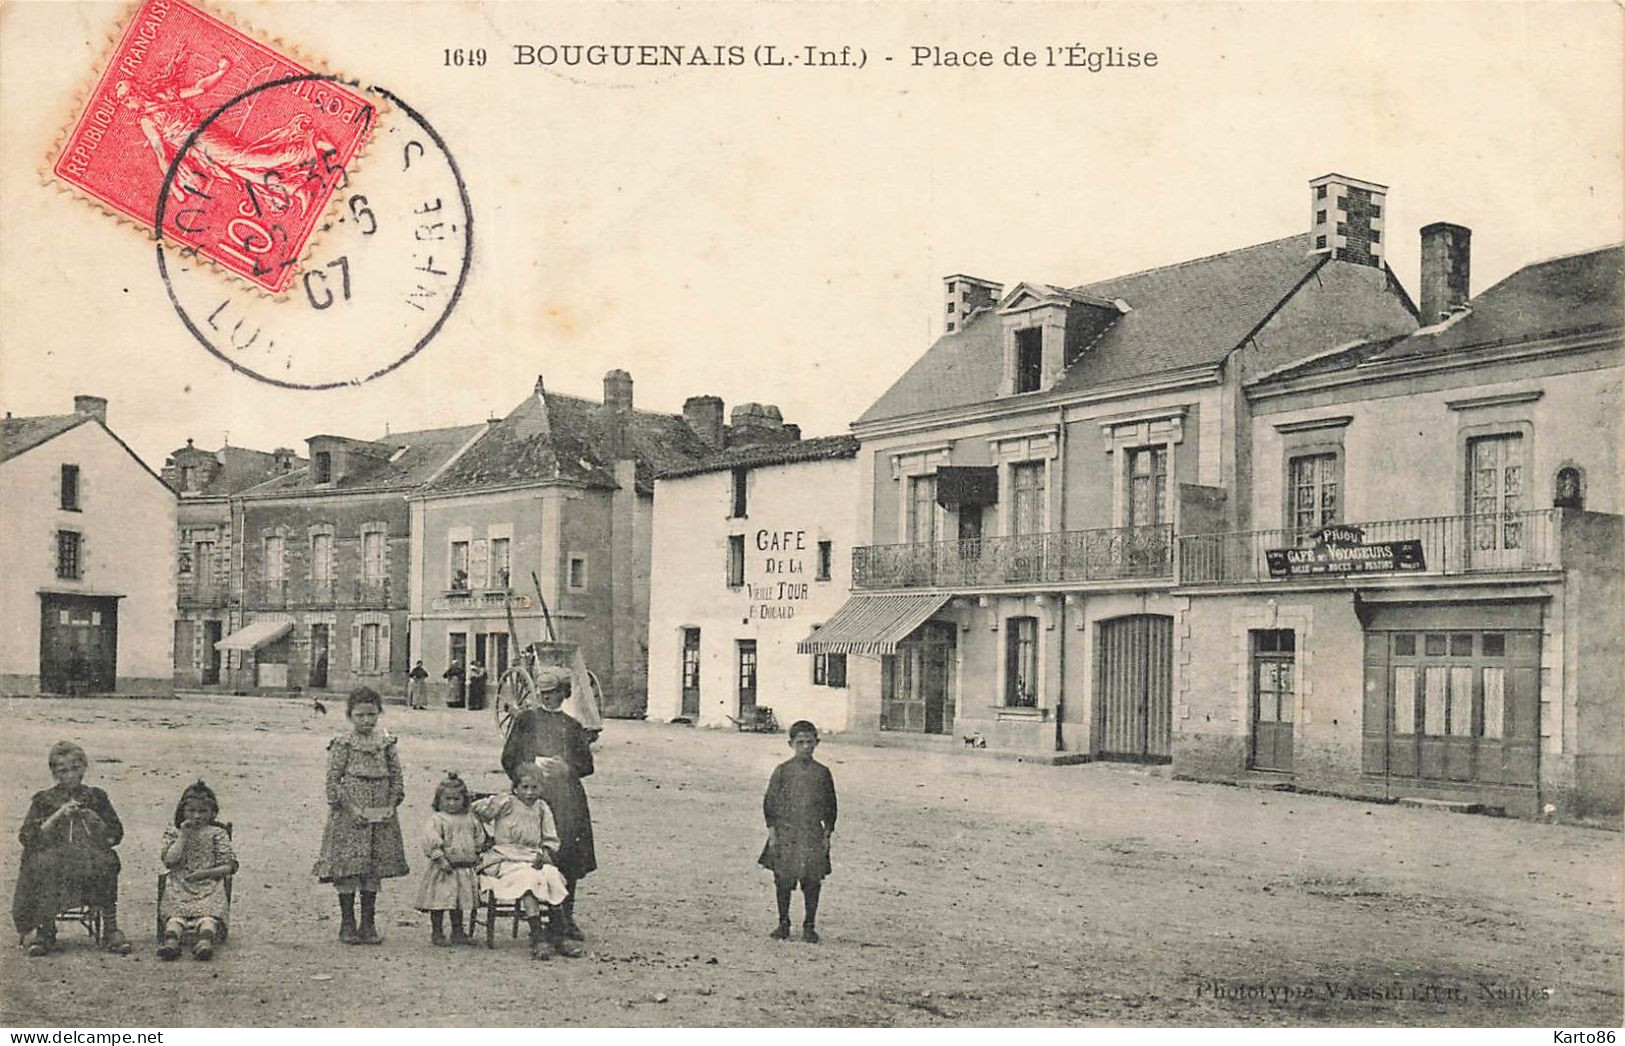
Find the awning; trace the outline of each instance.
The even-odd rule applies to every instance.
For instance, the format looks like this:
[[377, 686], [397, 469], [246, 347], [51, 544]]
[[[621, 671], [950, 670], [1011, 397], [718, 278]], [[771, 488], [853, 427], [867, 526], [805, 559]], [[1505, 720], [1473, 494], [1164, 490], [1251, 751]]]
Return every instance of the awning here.
[[936, 497], [939, 504], [945, 507], [952, 505], [963, 506], [983, 506], [996, 504], [998, 500], [998, 481], [997, 468], [990, 466], [940, 466], [936, 473]]
[[895, 653], [898, 643], [939, 610], [952, 598], [951, 594], [931, 593], [854, 595], [825, 623], [797, 645], [798, 653], [844, 653], [878, 655]]
[[216, 650], [251, 651], [276, 640], [287, 634], [292, 628], [292, 622], [284, 620], [260, 620], [248, 624], [215, 643]]

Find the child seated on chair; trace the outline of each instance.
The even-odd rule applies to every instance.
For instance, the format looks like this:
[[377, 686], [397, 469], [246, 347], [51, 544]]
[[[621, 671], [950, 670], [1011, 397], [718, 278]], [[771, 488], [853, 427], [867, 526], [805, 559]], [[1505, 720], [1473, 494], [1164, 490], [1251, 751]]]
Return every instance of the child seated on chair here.
[[569, 894], [563, 876], [555, 865], [560, 842], [553, 814], [541, 797], [545, 781], [542, 767], [532, 764], [517, 767], [511, 793], [487, 797], [473, 803], [473, 813], [488, 826], [493, 842], [479, 869], [479, 888], [500, 901], [517, 902], [529, 922], [531, 956], [537, 960], [550, 959], [552, 949], [572, 959], [581, 955], [580, 946], [563, 935], [562, 921], [556, 914], [549, 919], [545, 938], [541, 924], [541, 905], [560, 906]]
[[114, 849], [122, 840], [123, 828], [104, 790], [82, 784], [89, 764], [84, 749], [72, 742], [60, 741], [48, 751], [48, 764], [57, 784], [35, 794], [18, 836], [24, 850], [13, 902], [13, 920], [19, 934], [34, 934], [26, 949], [29, 957], [45, 957], [56, 944], [56, 915], [86, 903], [101, 908], [102, 948], [115, 954], [126, 955], [132, 949], [117, 924], [117, 887], [121, 863]]
[[[468, 788], [455, 771], [449, 771], [436, 790], [432, 806], [433, 811], [420, 837], [423, 852], [430, 862], [420, 881], [415, 907], [431, 914], [431, 945], [471, 944], [473, 939], [464, 932], [464, 911], [472, 913], [479, 905], [477, 868], [487, 844], [486, 830], [470, 810], [471, 796]], [[444, 918], [450, 912], [451, 934], [449, 942], [445, 935]]]
[[211, 959], [215, 942], [223, 935], [230, 908], [225, 883], [238, 867], [228, 829], [218, 822], [219, 804], [213, 792], [201, 779], [184, 790], [174, 813], [174, 825], [165, 829], [159, 855], [167, 870], [160, 896], [159, 917], [163, 930], [157, 954], [163, 960], [175, 960], [181, 953], [183, 936], [190, 935], [196, 939], [191, 952], [197, 960]]

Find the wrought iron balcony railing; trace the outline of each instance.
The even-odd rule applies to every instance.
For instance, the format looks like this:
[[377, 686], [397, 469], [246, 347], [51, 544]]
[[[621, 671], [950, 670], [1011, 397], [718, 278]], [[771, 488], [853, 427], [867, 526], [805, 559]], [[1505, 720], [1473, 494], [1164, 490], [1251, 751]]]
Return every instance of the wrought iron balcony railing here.
[[[1318, 558], [1328, 565], [1317, 568], [1314, 537], [1287, 529], [1179, 536], [1179, 581], [1183, 585], [1242, 583], [1268, 580], [1273, 577], [1305, 575], [1373, 576], [1380, 573], [1422, 573], [1447, 574], [1555, 569], [1560, 566], [1558, 510], [1546, 509], [1520, 512], [1402, 519], [1336, 525], [1360, 530], [1360, 543], [1368, 550], [1383, 543], [1415, 543], [1396, 552], [1403, 566], [1395, 568], [1381, 555], [1354, 557], [1328, 550]], [[1302, 569], [1283, 570], [1278, 554], [1276, 573], [1272, 574], [1269, 552], [1299, 549]], [[1369, 557], [1370, 566], [1349, 561]]]
[[853, 552], [853, 588], [859, 590], [914, 588], [966, 588], [1126, 579], [1162, 579], [1173, 577], [1171, 524], [1151, 526], [1097, 529], [930, 543], [912, 543], [856, 547]]

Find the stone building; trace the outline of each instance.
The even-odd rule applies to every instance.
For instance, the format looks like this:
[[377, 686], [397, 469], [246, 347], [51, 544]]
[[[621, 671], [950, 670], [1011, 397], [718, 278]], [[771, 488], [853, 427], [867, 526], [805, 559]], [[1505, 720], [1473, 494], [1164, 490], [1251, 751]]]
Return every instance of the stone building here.
[[0, 532], [7, 552], [0, 587], [0, 693], [163, 693], [171, 688], [170, 644], [176, 603], [173, 548], [177, 499], [161, 478], [109, 429], [107, 399], [76, 395], [72, 414], [0, 419]]
[[214, 689], [229, 682], [222, 670], [226, 657], [217, 644], [241, 625], [241, 593], [236, 583], [240, 527], [240, 502], [233, 502], [233, 495], [309, 464], [290, 449], [280, 448], [270, 453], [227, 445], [214, 452], [197, 448], [191, 440], [171, 454], [162, 471], [163, 480], [179, 495], [176, 559], [177, 591], [173, 660], [176, 687]]
[[802, 440], [765, 410], [746, 403], [735, 409], [729, 433], [734, 445], [662, 473], [655, 484], [652, 587], [649, 632], [649, 716], [722, 727], [753, 720], [756, 707], [770, 707], [783, 728], [798, 719], [810, 719], [826, 732], [844, 731], [850, 719], [847, 654], [840, 652], [800, 653], [796, 644], [843, 605], [849, 590], [853, 543], [857, 529], [857, 439], [844, 435]]
[[[683, 416], [635, 409], [632, 377], [620, 369], [605, 375], [602, 403], [545, 390], [542, 380], [507, 416], [484, 425], [467, 451], [411, 495], [411, 646], [437, 680], [450, 665], [484, 664], [493, 687], [518, 647], [545, 638], [549, 622], [557, 639], [579, 643], [586, 663], [601, 682], [606, 716], [642, 717], [646, 703], [652, 499], [656, 472], [703, 457], [712, 449]], [[701, 409], [693, 418], [703, 429], [708, 414]], [[519, 635], [509, 635], [509, 612]]]

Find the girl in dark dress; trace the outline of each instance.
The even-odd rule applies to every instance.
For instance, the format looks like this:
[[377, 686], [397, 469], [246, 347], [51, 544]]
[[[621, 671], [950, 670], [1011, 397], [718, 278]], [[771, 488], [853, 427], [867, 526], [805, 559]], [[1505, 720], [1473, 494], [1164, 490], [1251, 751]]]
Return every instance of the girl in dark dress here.
[[31, 957], [46, 956], [56, 944], [55, 916], [61, 912], [86, 903], [102, 908], [102, 948], [117, 955], [129, 954], [131, 947], [117, 924], [117, 887], [121, 863], [114, 849], [122, 839], [124, 829], [104, 790], [82, 784], [89, 760], [81, 746], [63, 740], [49, 750], [48, 761], [56, 785], [35, 794], [19, 834], [23, 855], [13, 901], [13, 922], [20, 935], [34, 932], [26, 953]]
[[561, 911], [566, 938], [579, 942], [585, 936], [573, 918], [579, 880], [597, 868], [590, 808], [581, 779], [594, 773], [593, 756], [583, 727], [560, 708], [571, 692], [570, 672], [562, 668], [542, 667], [536, 677], [540, 707], [527, 709], [516, 716], [500, 760], [509, 777], [517, 782], [517, 770], [521, 765], [539, 763], [546, 773], [543, 797], [553, 813], [561, 840], [557, 863], [570, 891]]
[[789, 728], [789, 743], [796, 755], [774, 769], [764, 798], [763, 809], [769, 835], [758, 863], [774, 872], [779, 923], [769, 936], [779, 941], [789, 938], [791, 893], [799, 883], [804, 897], [803, 941], [817, 943], [816, 919], [822, 880], [831, 873], [830, 840], [837, 818], [837, 799], [831, 771], [812, 757], [819, 740], [815, 725], [802, 719]]

